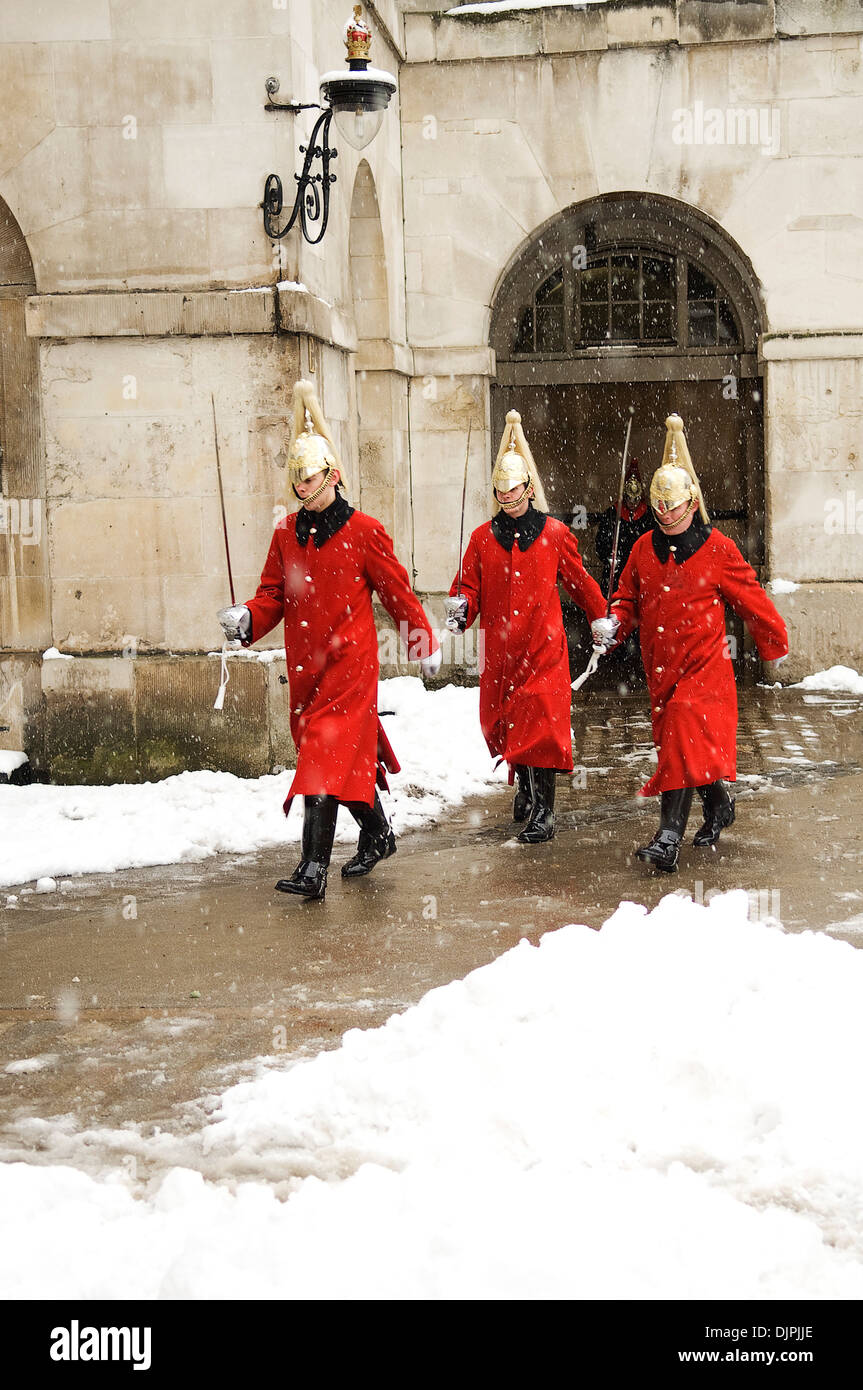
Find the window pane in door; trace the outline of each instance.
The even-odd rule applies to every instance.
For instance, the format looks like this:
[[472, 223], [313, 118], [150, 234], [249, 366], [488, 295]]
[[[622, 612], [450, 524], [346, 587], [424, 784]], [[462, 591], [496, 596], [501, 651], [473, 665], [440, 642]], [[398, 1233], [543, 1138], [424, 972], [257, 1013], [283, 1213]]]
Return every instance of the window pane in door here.
[[710, 300], [694, 300], [690, 302], [688, 307], [689, 319], [689, 346], [716, 346], [716, 309], [715, 300]]
[[582, 302], [606, 302], [608, 297], [608, 273], [607, 264], [604, 262], [587, 268], [581, 272], [579, 278], [581, 298]]

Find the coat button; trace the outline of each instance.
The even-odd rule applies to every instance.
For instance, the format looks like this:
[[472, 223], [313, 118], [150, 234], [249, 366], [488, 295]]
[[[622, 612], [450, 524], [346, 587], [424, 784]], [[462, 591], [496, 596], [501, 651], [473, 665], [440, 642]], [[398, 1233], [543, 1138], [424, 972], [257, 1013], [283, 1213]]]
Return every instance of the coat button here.
[[670, 592], [670, 586], [664, 584], [663, 589], [666, 592]]
[[516, 577], [520, 577], [520, 571], [515, 570], [517, 571], [514, 572]]
[[303, 666], [301, 665], [297, 665], [295, 669], [296, 669], [297, 672], [302, 672], [303, 668]]
[[306, 582], [312, 582], [312, 576], [310, 575], [306, 575], [305, 578]]
[[664, 669], [662, 666], [657, 666], [654, 671], [658, 674], [662, 673]]
[[657, 628], [657, 632], [660, 633], [664, 633], [664, 629], [665, 630], [663, 626], [658, 626]]
[[515, 616], [518, 616], [519, 612], [519, 610], [515, 609], [513, 611]]

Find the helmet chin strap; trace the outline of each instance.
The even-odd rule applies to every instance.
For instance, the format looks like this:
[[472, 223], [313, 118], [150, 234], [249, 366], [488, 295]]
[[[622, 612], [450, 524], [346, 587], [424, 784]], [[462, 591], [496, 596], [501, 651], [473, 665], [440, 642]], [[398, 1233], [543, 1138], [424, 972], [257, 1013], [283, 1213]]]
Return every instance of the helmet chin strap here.
[[299, 498], [295, 485], [293, 485], [295, 494], [304, 506], [309, 502], [313, 502], [332, 485], [332, 480], [333, 476], [336, 471], [331, 465], [328, 465], [327, 472], [323, 482], [315, 491], [304, 498]]
[[529, 498], [533, 496], [533, 485], [529, 482], [524, 484], [523, 490], [517, 499], [507, 502], [502, 501], [499, 495], [497, 495], [498, 504], [504, 511], [509, 512], [520, 506], [526, 496]]
[[669, 530], [676, 526], [686, 519], [690, 515], [697, 505], [697, 498], [691, 497], [686, 511], [680, 516], [673, 521], [665, 521], [659, 513], [654, 509], [654, 515], [659, 525], [665, 530]]

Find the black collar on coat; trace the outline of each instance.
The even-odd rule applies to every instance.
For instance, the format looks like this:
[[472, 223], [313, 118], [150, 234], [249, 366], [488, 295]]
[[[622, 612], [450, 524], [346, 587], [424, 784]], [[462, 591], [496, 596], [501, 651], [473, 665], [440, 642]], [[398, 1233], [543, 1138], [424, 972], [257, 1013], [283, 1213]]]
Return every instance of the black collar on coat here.
[[299, 544], [305, 548], [310, 535], [313, 535], [315, 548], [320, 549], [352, 516], [355, 509], [351, 507], [344, 496], [337, 492], [335, 500], [327, 508], [320, 512], [311, 512], [302, 507], [296, 515], [296, 534]]
[[664, 564], [672, 553], [676, 564], [680, 565], [696, 553], [709, 537], [712, 531], [712, 524], [705, 524], [697, 512], [687, 530], [676, 536], [668, 536], [655, 523], [652, 532], [652, 542], [654, 551], [658, 559]]
[[491, 521], [491, 529], [496, 539], [504, 549], [511, 552], [517, 538], [519, 550], [523, 552], [527, 550], [542, 532], [547, 519], [547, 514], [537, 511], [530, 502], [527, 512], [515, 519], [501, 509]]

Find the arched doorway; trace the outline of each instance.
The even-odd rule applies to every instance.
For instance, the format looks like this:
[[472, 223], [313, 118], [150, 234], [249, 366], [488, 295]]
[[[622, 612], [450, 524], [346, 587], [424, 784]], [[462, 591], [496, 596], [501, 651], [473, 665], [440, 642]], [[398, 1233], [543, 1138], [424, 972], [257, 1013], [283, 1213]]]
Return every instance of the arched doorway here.
[[[763, 317], [756, 277], [747, 259], [716, 223], [683, 203], [662, 196], [632, 194], [603, 195], [572, 207], [537, 232], [505, 271], [493, 300], [490, 335], [498, 366], [491, 405], [496, 438], [500, 435], [508, 408], [520, 410], [544, 479], [552, 513], [575, 525], [586, 562], [597, 578], [601, 572], [592, 540], [597, 520], [615, 496], [629, 405], [635, 406], [630, 454], [639, 460], [646, 483], [661, 459], [666, 415], [676, 410], [682, 417], [711, 515], [756, 568], [763, 560], [764, 504], [763, 467], [763, 391], [757, 352]], [[733, 651], [740, 666], [745, 648], [742, 627], [732, 620]], [[584, 641], [585, 629], [576, 610], [566, 610], [570, 635]]]
[[28, 717], [40, 707], [40, 653], [52, 643], [44, 463], [41, 440], [41, 411], [37, 341], [26, 336], [25, 301], [36, 289], [31, 257], [21, 229], [5, 202], [0, 199], [0, 748], [31, 749], [33, 741], [27, 729]]
[[358, 167], [351, 203], [349, 246], [351, 287], [358, 342], [355, 367], [358, 456], [357, 498], [362, 509], [380, 519], [396, 542], [397, 551], [405, 556], [410, 553], [410, 494], [401, 477], [401, 462], [407, 458], [407, 379], [398, 369], [391, 337], [389, 295], [384, 239], [377, 195], [370, 165], [364, 159]]

